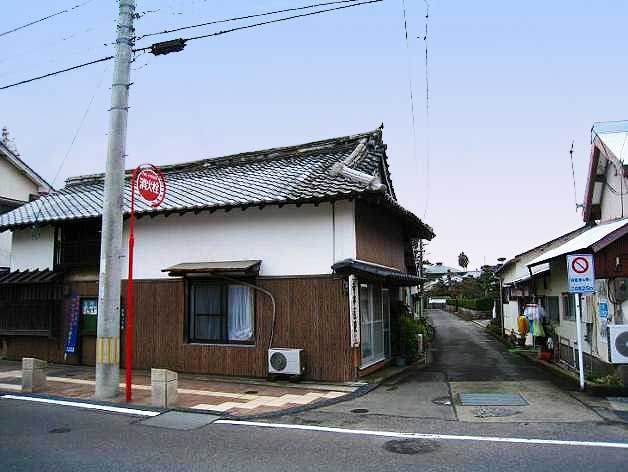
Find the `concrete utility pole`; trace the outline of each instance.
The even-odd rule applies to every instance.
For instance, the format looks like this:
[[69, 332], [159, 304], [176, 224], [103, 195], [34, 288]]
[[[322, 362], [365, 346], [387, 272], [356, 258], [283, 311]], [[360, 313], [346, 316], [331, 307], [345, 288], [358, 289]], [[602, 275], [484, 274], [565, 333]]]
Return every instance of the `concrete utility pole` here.
[[116, 50], [112, 89], [109, 132], [102, 217], [101, 246], [96, 357], [96, 385], [95, 396], [100, 399], [108, 399], [116, 397], [119, 392], [120, 311], [121, 276], [122, 265], [121, 258], [123, 220], [123, 197], [128, 108], [128, 97], [130, 82], [130, 67], [132, 52], [133, 23], [136, 4], [135, 0], [120, 0], [117, 28]]

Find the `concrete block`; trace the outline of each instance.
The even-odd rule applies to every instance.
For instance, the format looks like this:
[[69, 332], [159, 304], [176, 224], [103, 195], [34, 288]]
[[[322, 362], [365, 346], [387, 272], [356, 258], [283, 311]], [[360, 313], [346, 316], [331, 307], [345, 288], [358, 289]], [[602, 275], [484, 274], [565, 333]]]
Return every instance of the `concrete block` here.
[[168, 408], [176, 405], [177, 401], [178, 375], [177, 373], [166, 369], [151, 369], [151, 402], [153, 406], [164, 408]]
[[34, 358], [22, 358], [22, 392], [31, 393], [45, 391], [47, 386], [46, 373], [47, 362]]

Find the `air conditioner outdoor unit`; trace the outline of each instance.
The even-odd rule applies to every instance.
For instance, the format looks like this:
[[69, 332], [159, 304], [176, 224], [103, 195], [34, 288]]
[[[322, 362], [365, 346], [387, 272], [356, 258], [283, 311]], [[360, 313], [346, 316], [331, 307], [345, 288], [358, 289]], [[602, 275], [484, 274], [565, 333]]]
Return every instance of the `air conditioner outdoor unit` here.
[[274, 348], [268, 350], [268, 368], [270, 374], [280, 374], [300, 376], [304, 373], [304, 366], [302, 356], [303, 349], [278, 348]]
[[609, 325], [608, 330], [609, 340], [608, 338], [609, 354], [609, 359], [612, 364], [628, 364], [628, 325], [623, 325]]

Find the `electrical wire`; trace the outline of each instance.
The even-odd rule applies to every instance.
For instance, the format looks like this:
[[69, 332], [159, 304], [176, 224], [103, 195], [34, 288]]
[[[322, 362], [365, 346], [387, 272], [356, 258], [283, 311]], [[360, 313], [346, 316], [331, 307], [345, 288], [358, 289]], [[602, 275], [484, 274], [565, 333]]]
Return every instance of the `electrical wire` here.
[[[55, 183], [59, 176], [62, 170], [64, 165], [67, 160], [82, 129], [93, 103], [95, 98], [103, 83], [107, 72], [109, 69], [109, 65], [107, 64], [104, 69], [100, 79], [95, 89], [81, 118], [78, 126], [67, 149], [65, 154], [59, 165], [50, 186], [54, 187]], [[40, 205], [33, 224], [36, 225], [39, 217], [43, 209], [43, 205]]]
[[[383, 2], [385, 0], [369, 0], [343, 6], [306, 13], [258, 23], [252, 24], [199, 36], [187, 38], [180, 40], [185, 42], [217, 36], [229, 33], [266, 25], [319, 14], [363, 5]], [[113, 59], [114, 56], [107, 56], [102, 58], [50, 73], [0, 87], [0, 90], [4, 90], [67, 72], [95, 64]], [[137, 48], [133, 50], [134, 53], [151, 50], [152, 46]]]
[[10, 34], [34, 25], [52, 18], [70, 12], [88, 4], [94, 0], [87, 0], [83, 2], [74, 6], [61, 11], [59, 11], [45, 17], [32, 21], [28, 23], [4, 32], [0, 33], [0, 37]]
[[244, 16], [212, 21], [166, 30], [158, 32], [149, 33], [138, 36], [134, 39], [137, 41], [147, 37], [172, 33], [189, 29], [207, 26], [210, 25], [236, 21], [272, 15], [293, 11], [297, 11], [335, 4], [354, 3], [360, 0], [342, 0], [340, 1], [332, 1], [304, 6], [266, 12], [257, 14], [253, 14]]
[[[362, 1], [358, 3], [354, 3], [347, 5], [297, 15], [294, 15], [277, 19], [252, 24], [238, 27], [198, 36], [185, 38], [181, 38], [181, 41], [185, 42], [217, 36], [225, 34], [257, 27], [281, 22], [303, 17], [306, 17], [320, 14], [359, 6], [369, 4], [382, 2], [385, 0], [370, 0], [366, 1]], [[151, 46], [134, 49], [134, 52], [149, 50], [153, 47]]]
[[102, 58], [85, 63], [81, 64], [68, 68], [60, 70], [36, 77], [20, 81], [15, 83], [0, 87], [0, 90], [5, 90], [17, 86], [29, 83], [35, 81], [67, 72], [81, 68], [91, 65], [103, 62], [113, 59], [114, 56], [108, 56]]
[[414, 105], [413, 86], [410, 57], [410, 48], [409, 44], [407, 22], [406, 5], [405, 0], [402, 0], [403, 18], [406, 49], [408, 81], [409, 85], [409, 91], [411, 115], [411, 120], [413, 144], [413, 157], [415, 161], [417, 158], [416, 133], [415, 114]]
[[424, 217], [425, 220], [428, 213], [431, 189], [430, 180], [431, 149], [430, 131], [431, 127], [430, 102], [429, 74], [428, 49], [429, 38], [428, 31], [429, 19], [430, 15], [429, 13], [430, 5], [428, 0], [424, 0], [426, 9], [425, 20], [425, 33], [424, 37], [425, 51], [425, 107], [426, 133], [426, 191]]

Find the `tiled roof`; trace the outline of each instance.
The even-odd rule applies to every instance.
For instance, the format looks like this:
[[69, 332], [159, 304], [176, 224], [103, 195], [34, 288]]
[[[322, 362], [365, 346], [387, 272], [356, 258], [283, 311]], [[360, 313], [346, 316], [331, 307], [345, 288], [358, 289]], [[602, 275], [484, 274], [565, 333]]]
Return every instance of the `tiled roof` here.
[[[153, 213], [167, 213], [279, 204], [331, 201], [344, 198], [373, 198], [400, 215], [415, 233], [430, 239], [433, 235], [432, 229], [398, 204], [390, 181], [385, 150], [380, 128], [371, 132], [320, 141], [294, 146], [252, 152], [173, 165], [163, 166], [168, 191], [161, 206], [155, 210], [140, 199], [136, 199], [136, 211], [138, 215]], [[15, 228], [58, 221], [100, 217], [103, 203], [103, 174], [69, 178], [64, 188], [0, 216], [0, 231]], [[349, 168], [377, 177], [387, 187], [382, 191], [376, 191], [368, 184], [344, 175], [334, 175], [330, 170], [333, 165], [347, 161], [359, 143], [368, 142], [362, 153], [349, 162]], [[125, 213], [130, 212], [130, 199], [129, 170], [125, 183]]]

